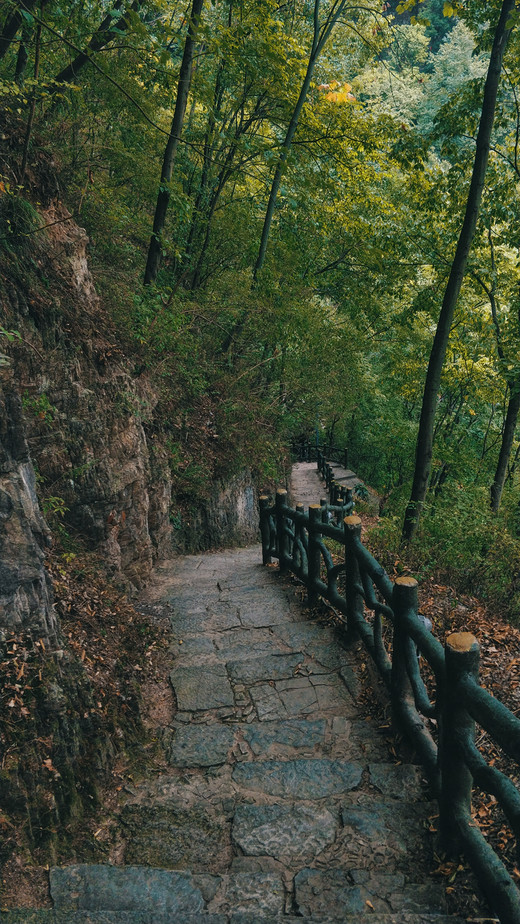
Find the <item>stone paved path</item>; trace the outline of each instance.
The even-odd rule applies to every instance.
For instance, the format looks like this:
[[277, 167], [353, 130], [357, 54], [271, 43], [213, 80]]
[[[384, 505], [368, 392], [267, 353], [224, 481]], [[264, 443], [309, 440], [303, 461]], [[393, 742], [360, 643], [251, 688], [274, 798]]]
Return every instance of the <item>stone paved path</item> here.
[[[6, 924], [36, 922], [88, 924], [271, 924], [282, 922], [420, 924], [458, 920], [446, 915], [444, 890], [426, 876], [431, 848], [426, 828], [433, 812], [419, 767], [390, 763], [384, 735], [358, 706], [359, 685], [354, 655], [340, 647], [330, 623], [313, 619], [302, 608], [294, 586], [273, 567], [262, 567], [260, 546], [180, 558], [159, 570], [152, 600], [171, 614], [173, 662], [171, 678], [178, 709], [171, 727], [162, 730], [169, 769], [137, 787], [120, 814], [127, 836], [122, 866], [79, 866], [50, 870], [54, 911], [5, 916]], [[307, 504], [309, 479], [299, 485], [297, 478], [292, 487]]]
[[[293, 465], [290, 483], [290, 495], [292, 503], [297, 502], [303, 503], [306, 508], [312, 503], [316, 503], [327, 496], [326, 486], [319, 473], [315, 462], [300, 462]], [[342, 485], [348, 488], [354, 489], [356, 485], [364, 484], [357, 474], [350, 469], [346, 469], [338, 463], [330, 463], [334, 471], [334, 479]], [[379, 509], [380, 497], [368, 486], [364, 485], [368, 493], [367, 502], [374, 513], [378, 513]]]
[[294, 464], [292, 468], [289, 491], [291, 500], [291, 503], [301, 502], [307, 510], [310, 504], [318, 503], [320, 499], [326, 497], [326, 487], [319, 474], [315, 462], [300, 462]]

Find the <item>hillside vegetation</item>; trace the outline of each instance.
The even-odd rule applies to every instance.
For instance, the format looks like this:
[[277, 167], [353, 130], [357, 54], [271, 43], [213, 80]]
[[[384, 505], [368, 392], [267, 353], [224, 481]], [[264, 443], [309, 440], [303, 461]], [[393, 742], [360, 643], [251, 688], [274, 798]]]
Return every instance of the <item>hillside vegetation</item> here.
[[[520, 616], [520, 570], [517, 419], [520, 397], [518, 29], [514, 3], [377, 2], [244, 0], [187, 5], [163, 0], [87, 4], [4, 0], [1, 7], [0, 72], [2, 139], [0, 154], [0, 230], [3, 306], [0, 340], [3, 363], [30, 370], [20, 387], [26, 418], [49, 432], [61, 412], [44, 375], [37, 375], [39, 349], [45, 365], [65, 339], [67, 362], [92, 354], [100, 377], [120, 363], [125, 382], [102, 399], [145, 428], [148, 444], [160, 446], [153, 461], [173, 490], [172, 525], [190, 517], [190, 498], [205, 499], [215, 478], [250, 468], [258, 485], [271, 484], [284, 473], [289, 445], [302, 436], [348, 445], [353, 466], [384, 496], [383, 542], [397, 544], [412, 478], [426, 371], [467, 202], [493, 39], [502, 28], [508, 40], [497, 97], [482, 198], [438, 386], [434, 391], [435, 415], [429, 487], [413, 543], [414, 562], [422, 575], [445, 569], [461, 589], [477, 590], [516, 619]], [[70, 245], [55, 229], [72, 221], [86, 229], [98, 308], [87, 319], [46, 273], [46, 248]], [[65, 484], [44, 469], [38, 491], [54, 524], [89, 535], [88, 521], [75, 518]], [[78, 459], [73, 477], [89, 480]]]

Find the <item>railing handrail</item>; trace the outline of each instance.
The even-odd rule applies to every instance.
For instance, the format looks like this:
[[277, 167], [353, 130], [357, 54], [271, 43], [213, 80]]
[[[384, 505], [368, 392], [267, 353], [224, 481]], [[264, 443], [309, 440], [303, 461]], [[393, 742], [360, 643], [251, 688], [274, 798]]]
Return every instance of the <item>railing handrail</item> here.
[[297, 457], [299, 462], [307, 461], [309, 462], [318, 461], [321, 456], [331, 462], [341, 463], [347, 469], [349, 460], [348, 447], [344, 446], [336, 446], [330, 441], [304, 439], [294, 442], [292, 448], [293, 455]]
[[[277, 557], [281, 571], [290, 570], [306, 585], [310, 602], [320, 596], [329, 601], [341, 615], [347, 641], [359, 637], [371, 655], [390, 693], [393, 717], [412, 742], [422, 760], [439, 803], [441, 847], [453, 854], [463, 851], [477, 874], [490, 904], [503, 924], [520, 924], [520, 894], [507, 869], [471, 819], [471, 795], [474, 779], [483, 790], [494, 794], [501, 805], [520, 845], [520, 793], [509, 777], [488, 764], [475, 746], [475, 720], [500, 747], [520, 764], [520, 720], [501, 703], [480, 686], [478, 679], [479, 645], [470, 633], [457, 633], [447, 638], [445, 647], [432, 635], [418, 611], [417, 582], [411, 577], [399, 577], [394, 583], [360, 540], [361, 521], [354, 515], [351, 491], [347, 502], [330, 505], [325, 501], [310, 506], [306, 514], [303, 505], [288, 507], [286, 490], [279, 489], [273, 505], [267, 496], [260, 497], [260, 522], [264, 565]], [[436, 695], [433, 703], [421, 676], [418, 653], [429, 663], [435, 677]], [[336, 565], [323, 537], [330, 537], [344, 546], [344, 561]], [[391, 657], [383, 637], [383, 616], [389, 619], [393, 628]], [[436, 718], [439, 730], [437, 743], [426, 723], [428, 717]], [[338, 578], [344, 573], [345, 594], [338, 589]], [[372, 625], [365, 619], [365, 608], [373, 612]], [[341, 518], [343, 523], [332, 524], [329, 517]]]

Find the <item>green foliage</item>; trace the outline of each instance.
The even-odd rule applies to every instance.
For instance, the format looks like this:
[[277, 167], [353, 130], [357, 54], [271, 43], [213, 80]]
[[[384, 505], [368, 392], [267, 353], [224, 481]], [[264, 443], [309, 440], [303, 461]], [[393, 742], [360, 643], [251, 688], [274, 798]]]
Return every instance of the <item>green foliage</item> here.
[[[118, 10], [107, 27], [107, 42], [76, 75], [74, 85], [56, 87], [54, 77], [91, 41], [109, 10], [97, 0], [89, 5], [46, 6], [39, 75], [35, 77], [35, 33], [26, 22], [28, 63], [22, 86], [14, 79], [19, 39], [0, 62], [0, 85], [7, 153], [1, 155], [0, 243], [13, 261], [39, 275], [32, 244], [42, 239], [42, 221], [31, 202], [48, 202], [59, 190], [90, 237], [89, 259], [105, 315], [109, 315], [118, 347], [129, 356], [136, 377], [151, 378], [159, 399], [156, 407], [132, 390], [121, 390], [114, 410], [139, 418], [153, 444], [165, 445], [176, 497], [173, 522], [208, 492], [212, 479], [250, 465], [265, 484], [284, 472], [284, 447], [299, 436], [334, 431], [337, 441], [348, 445], [353, 463], [364, 479], [398, 507], [410, 479], [425, 370], [467, 187], [489, 44], [498, 3], [448, 4], [443, 1], [369, 3], [347, 9], [319, 60], [281, 180], [263, 274], [254, 284], [252, 277], [269, 189], [306, 67], [312, 35], [311, 6], [301, 0], [285, 7], [272, 0], [207, 5], [200, 27], [198, 53], [182, 137], [171, 182], [168, 219], [161, 240], [163, 258], [156, 287], [141, 287], [164, 148], [170, 127], [185, 33], [185, 8], [159, 0], [154, 9]], [[505, 387], [518, 381], [520, 365], [518, 314], [520, 224], [518, 218], [518, 39], [513, 35], [507, 82], [503, 85], [481, 221], [459, 305], [439, 396], [432, 487], [424, 530], [424, 561], [441, 568], [445, 549], [462, 582], [491, 586], [483, 549], [486, 530], [514, 557], [517, 475], [512, 463], [504, 518], [492, 522], [485, 511], [503, 425]], [[57, 413], [45, 394], [24, 399], [25, 411], [52, 427]], [[36, 104], [23, 190], [17, 180], [32, 101]], [[506, 568], [496, 559], [497, 595], [506, 595]], [[441, 510], [453, 507], [447, 540], [441, 528]], [[6, 349], [16, 334], [5, 321], [0, 338]], [[472, 506], [480, 510], [472, 539]]]
[[56, 407], [51, 403], [47, 394], [43, 393], [37, 396], [32, 396], [26, 391], [22, 398], [22, 404], [24, 411], [41, 420], [45, 423], [49, 425], [53, 423], [56, 417], [57, 411]]
[[440, 46], [449, 34], [455, 24], [454, 17], [445, 15], [445, 8], [444, 0], [426, 0], [421, 10], [421, 17], [427, 20], [426, 33], [430, 41], [430, 49], [433, 54], [436, 54]]
[[[505, 521], [500, 521], [490, 513], [488, 495], [485, 488], [473, 485], [466, 486], [451, 484], [442, 495], [442, 503], [432, 503], [427, 506], [422, 517], [417, 538], [412, 546], [406, 548], [406, 560], [419, 579], [434, 578], [450, 583], [461, 593], [469, 593], [485, 599], [496, 612], [506, 613], [515, 624], [520, 625], [520, 538], [512, 532]], [[389, 548], [395, 550], [399, 547], [405, 494], [392, 499], [388, 513], [371, 532], [370, 543], [378, 553], [385, 557]]]
[[22, 196], [18, 187], [13, 187], [7, 182], [0, 178], [0, 246], [13, 253], [22, 254], [28, 254], [32, 246], [31, 237], [41, 224], [40, 218], [37, 211], [31, 203]]
[[[0, 325], [0, 338], [4, 338], [7, 344], [9, 344], [21, 339], [21, 335], [19, 331], [6, 329]], [[9, 357], [0, 351], [0, 368], [9, 366], [11, 361]]]
[[68, 510], [68, 508], [63, 498], [54, 496], [47, 496], [42, 499], [42, 508], [44, 516], [52, 520], [62, 520]]

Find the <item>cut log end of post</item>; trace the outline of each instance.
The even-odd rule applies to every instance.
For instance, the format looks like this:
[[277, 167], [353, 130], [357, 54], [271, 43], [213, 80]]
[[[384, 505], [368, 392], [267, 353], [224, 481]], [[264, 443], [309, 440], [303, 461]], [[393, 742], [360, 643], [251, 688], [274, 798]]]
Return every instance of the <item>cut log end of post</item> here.
[[469, 652], [474, 646], [478, 646], [478, 642], [475, 636], [469, 632], [456, 632], [447, 637], [446, 642], [447, 646], [454, 651], [461, 652]]
[[358, 516], [354, 515], [350, 515], [344, 518], [344, 524], [348, 527], [356, 527], [361, 525], [361, 520]]
[[416, 579], [411, 576], [402, 575], [396, 578], [395, 583], [400, 586], [407, 587], [415, 587], [419, 585]]

